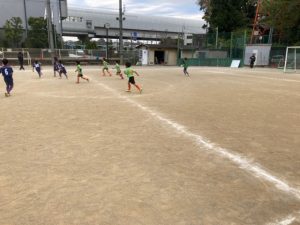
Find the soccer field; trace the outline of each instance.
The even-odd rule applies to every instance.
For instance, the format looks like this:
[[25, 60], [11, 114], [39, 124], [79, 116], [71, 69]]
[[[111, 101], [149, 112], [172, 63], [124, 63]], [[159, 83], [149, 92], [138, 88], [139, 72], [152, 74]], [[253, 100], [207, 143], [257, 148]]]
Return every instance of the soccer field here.
[[0, 82], [0, 125], [0, 224], [10, 225], [57, 224], [149, 225], [261, 225], [300, 224], [300, 74], [285, 74], [276, 69], [248, 68], [238, 69], [199, 67], [189, 67], [190, 77], [185, 77], [180, 67], [135, 67], [141, 75], [135, 81], [143, 86], [143, 93], [139, 94], [133, 86], [131, 94], [126, 92], [127, 79], [123, 80], [116, 76], [102, 77], [100, 67], [83, 65], [83, 73], [91, 79], [89, 83], [83, 80], [76, 85], [75, 66], [67, 68], [70, 80], [54, 78], [51, 67], [45, 67], [42, 80], [28, 68], [25, 72], [14, 68], [15, 87], [10, 98], [4, 98], [4, 81]]

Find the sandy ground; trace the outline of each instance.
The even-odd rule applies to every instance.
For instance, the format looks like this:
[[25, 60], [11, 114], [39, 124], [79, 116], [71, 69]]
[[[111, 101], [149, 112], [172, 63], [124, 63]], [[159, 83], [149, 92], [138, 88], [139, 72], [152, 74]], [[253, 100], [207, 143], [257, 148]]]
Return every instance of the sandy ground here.
[[[191, 77], [184, 77], [180, 67], [155, 67], [137, 68], [142, 75], [135, 80], [143, 86], [142, 95], [134, 90], [130, 93], [123, 92], [127, 86], [126, 80], [121, 80], [117, 77], [100, 77], [100, 68], [83, 66], [84, 73], [92, 80], [75, 85], [75, 67], [68, 67], [69, 80], [54, 78], [50, 67], [44, 69], [44, 76], [40, 80], [28, 67], [25, 72], [14, 69], [15, 88], [10, 98], [4, 98], [4, 81], [0, 83], [1, 94], [0, 99], [0, 225], [70, 224], [136, 225], [277, 225], [300, 224], [300, 74], [283, 74], [280, 70], [260, 69], [190, 68]], [[222, 150], [233, 155], [231, 158], [222, 154]], [[254, 172], [255, 165], [260, 169]], [[238, 162], [239, 157], [245, 161]]]

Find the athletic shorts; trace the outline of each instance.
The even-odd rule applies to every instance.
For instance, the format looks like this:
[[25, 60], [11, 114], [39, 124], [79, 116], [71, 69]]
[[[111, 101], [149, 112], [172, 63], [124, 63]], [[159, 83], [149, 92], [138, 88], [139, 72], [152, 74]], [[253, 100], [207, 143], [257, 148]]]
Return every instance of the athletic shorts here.
[[4, 80], [7, 86], [8, 85], [13, 85], [13, 78], [10, 76], [6, 77], [5, 76]]
[[130, 77], [128, 82], [132, 84], [135, 84], [135, 80], [133, 75], [132, 77]]
[[108, 70], [106, 71], [110, 70], [107, 68], [103, 68], [103, 70]]
[[83, 77], [83, 74], [78, 74], [77, 77]]
[[59, 67], [56, 65], [54, 65], [54, 69], [53, 67], [54, 71], [59, 71]]

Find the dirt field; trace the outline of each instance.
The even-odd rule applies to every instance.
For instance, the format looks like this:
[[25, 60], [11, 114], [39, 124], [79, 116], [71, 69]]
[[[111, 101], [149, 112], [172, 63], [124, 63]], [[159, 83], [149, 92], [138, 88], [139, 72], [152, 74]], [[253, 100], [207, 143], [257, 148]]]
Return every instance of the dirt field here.
[[184, 77], [180, 67], [159, 67], [137, 68], [142, 75], [135, 80], [143, 86], [142, 95], [134, 90], [130, 93], [125, 92], [127, 82], [116, 77], [100, 77], [100, 67], [83, 67], [84, 72], [92, 80], [75, 85], [75, 67], [68, 67], [70, 80], [54, 78], [50, 67], [44, 69], [44, 76], [41, 80], [29, 68], [24, 72], [15, 67], [15, 88], [10, 98], [4, 98], [4, 81], [0, 82], [0, 125], [0, 225], [7, 225], [74, 225], [236, 225], [295, 225], [300, 223], [300, 74], [284, 74], [278, 70], [264, 69], [190, 68], [191, 77]]

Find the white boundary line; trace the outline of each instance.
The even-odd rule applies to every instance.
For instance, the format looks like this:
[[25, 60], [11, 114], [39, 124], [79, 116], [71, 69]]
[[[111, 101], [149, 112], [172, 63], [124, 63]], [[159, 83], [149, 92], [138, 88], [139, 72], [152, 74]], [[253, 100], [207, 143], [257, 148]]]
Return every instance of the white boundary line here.
[[158, 113], [151, 109], [140, 104], [125, 96], [120, 94], [116, 91], [108, 86], [102, 83], [97, 82], [97, 84], [101, 86], [107, 90], [113, 93], [119, 98], [131, 104], [145, 112], [146, 112], [155, 118], [171, 128], [173, 128], [176, 132], [185, 136], [196, 142], [199, 147], [209, 150], [217, 155], [227, 159], [234, 163], [241, 169], [251, 174], [256, 177], [260, 178], [274, 185], [277, 189], [282, 191], [294, 197], [300, 201], [300, 190], [290, 186], [289, 184], [266, 171], [259, 164], [251, 162], [250, 160], [238, 154], [234, 153], [230, 150], [220, 147], [216, 144], [211, 142], [205, 138], [199, 135], [193, 133], [189, 131], [182, 125], [162, 116]]
[[[267, 225], [289, 225], [293, 223], [294, 222], [296, 222], [297, 218], [295, 215], [288, 215], [288, 216], [280, 220], [275, 221], [277, 222], [268, 223]], [[296, 213], [299, 214], [300, 212]]]
[[216, 74], [225, 74], [235, 76], [242, 77], [246, 77], [262, 79], [273, 80], [278, 81], [291, 82], [300, 83], [300, 80], [286, 79], [285, 77], [279, 78], [266, 77], [262, 76], [258, 76], [246, 74], [236, 74], [229, 71], [217, 71], [205, 70], [205, 72]]

